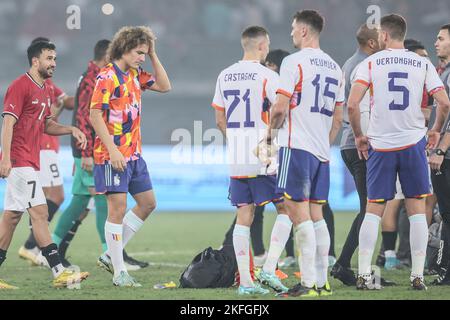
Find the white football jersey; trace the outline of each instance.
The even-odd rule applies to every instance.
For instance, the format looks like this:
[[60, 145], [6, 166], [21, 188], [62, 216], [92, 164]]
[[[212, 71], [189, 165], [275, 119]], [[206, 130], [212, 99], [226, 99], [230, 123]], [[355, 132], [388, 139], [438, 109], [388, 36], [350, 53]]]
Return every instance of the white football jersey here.
[[345, 98], [345, 88], [343, 73], [340, 67], [330, 56], [319, 49], [311, 48], [306, 48], [288, 56], [283, 60], [280, 70], [280, 86], [277, 92], [290, 98], [289, 110], [284, 123], [279, 132], [278, 137], [280, 146], [308, 151], [322, 161], [330, 161], [330, 151], [329, 134], [331, 129], [334, 110], [337, 103], [342, 104]]
[[420, 141], [426, 134], [425, 120], [421, 108], [424, 86], [430, 95], [443, 88], [443, 84], [431, 62], [427, 59], [405, 49], [387, 49], [367, 57], [359, 66], [354, 80], [369, 87], [371, 112], [367, 134], [372, 148], [383, 151], [392, 151], [408, 147]]
[[225, 111], [227, 122], [226, 134], [227, 142], [228, 161], [230, 165], [230, 176], [237, 178], [251, 177], [267, 174], [267, 168], [253, 153], [259, 142], [265, 137], [270, 118], [269, 114], [270, 106], [274, 103], [279, 81], [278, 74], [262, 65], [257, 61], [242, 60], [223, 70], [218, 77], [212, 106], [217, 109]]

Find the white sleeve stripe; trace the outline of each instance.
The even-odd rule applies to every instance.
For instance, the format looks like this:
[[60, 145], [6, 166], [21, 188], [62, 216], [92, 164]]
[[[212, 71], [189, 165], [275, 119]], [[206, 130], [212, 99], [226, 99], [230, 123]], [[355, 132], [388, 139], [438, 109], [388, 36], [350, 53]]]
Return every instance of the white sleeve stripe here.
[[19, 120], [19, 117], [15, 114], [11, 112], [5, 111], [2, 113], [2, 117], [4, 117], [5, 114], [9, 114], [13, 116], [18, 120]]

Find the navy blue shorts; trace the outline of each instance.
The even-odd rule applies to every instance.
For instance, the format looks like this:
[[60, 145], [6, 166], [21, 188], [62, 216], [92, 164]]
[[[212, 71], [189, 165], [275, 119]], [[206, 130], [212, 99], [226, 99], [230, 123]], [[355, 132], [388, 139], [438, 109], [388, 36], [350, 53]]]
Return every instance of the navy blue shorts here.
[[288, 199], [295, 201], [309, 201], [317, 203], [326, 203], [328, 199], [330, 180], [330, 171], [329, 162], [322, 162], [311, 153], [303, 150], [281, 147], [279, 153], [279, 162], [278, 179], [276, 192], [281, 193]]
[[426, 140], [425, 137], [416, 144], [408, 148], [396, 151], [376, 151], [369, 148], [369, 157], [367, 161], [367, 180], [368, 202], [384, 202], [394, 198], [396, 191], [396, 179], [398, 175], [403, 193], [406, 198], [422, 198], [430, 194], [429, 174], [425, 148], [426, 148]]
[[152, 185], [145, 161], [141, 158], [127, 162], [127, 167], [123, 172], [115, 171], [111, 164], [97, 165], [94, 166], [94, 172], [95, 188], [97, 193], [118, 192], [130, 193], [132, 195], [147, 191], [152, 189]]
[[258, 176], [254, 178], [230, 178], [229, 195], [229, 199], [233, 205], [238, 207], [251, 204], [254, 204], [258, 206], [262, 206], [268, 203], [272, 202], [276, 203], [282, 201], [282, 195], [275, 193], [276, 183], [276, 176]]

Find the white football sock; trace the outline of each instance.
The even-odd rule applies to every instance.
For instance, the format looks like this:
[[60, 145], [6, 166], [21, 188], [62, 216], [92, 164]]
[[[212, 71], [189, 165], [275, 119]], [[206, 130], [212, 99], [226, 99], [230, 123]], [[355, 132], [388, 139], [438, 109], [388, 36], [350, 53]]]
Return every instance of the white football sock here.
[[315, 259], [316, 275], [316, 285], [320, 288], [324, 286], [327, 281], [328, 261], [328, 256], [330, 245], [330, 237], [326, 223], [324, 219], [314, 222], [314, 226], [316, 241], [316, 255]]
[[250, 268], [249, 246], [250, 232], [250, 227], [245, 226], [236, 224], [234, 228], [233, 235], [233, 244], [239, 272], [240, 278], [240, 285], [247, 287], [253, 287], [254, 285], [251, 277]]
[[396, 258], [396, 252], [393, 250], [387, 250], [383, 253], [385, 254], [385, 258]]
[[295, 226], [294, 230], [295, 234], [296, 242], [300, 250], [300, 254], [298, 259], [301, 272], [302, 275], [301, 280], [302, 285], [310, 288], [314, 286], [316, 282], [315, 256], [316, 250], [316, 241], [314, 228], [313, 223], [310, 219]]
[[416, 214], [409, 217], [410, 225], [410, 237], [411, 255], [412, 261], [411, 276], [411, 280], [417, 277], [423, 278], [423, 274], [426, 255], [426, 251], [428, 242], [428, 227], [425, 214]]
[[129, 241], [134, 235], [142, 226], [144, 222], [144, 221], [137, 216], [132, 210], [129, 210], [126, 214], [123, 220], [123, 247], [125, 248], [126, 245]]
[[378, 231], [381, 218], [374, 214], [370, 213], [366, 213], [360, 229], [359, 238], [359, 245], [358, 268], [358, 274], [367, 277], [371, 276], [371, 265], [373, 254], [376, 244], [378, 236]]
[[271, 235], [271, 240], [269, 249], [266, 261], [263, 267], [263, 270], [268, 273], [275, 273], [276, 266], [279, 259], [284, 249], [290, 233], [292, 227], [292, 223], [288, 215], [284, 214], [278, 214], [277, 218], [273, 227]]
[[123, 230], [122, 224], [116, 224], [106, 221], [105, 226], [105, 235], [108, 248], [107, 254], [111, 259], [114, 269], [114, 276], [116, 276], [122, 271], [127, 271], [123, 259], [123, 247], [122, 240]]

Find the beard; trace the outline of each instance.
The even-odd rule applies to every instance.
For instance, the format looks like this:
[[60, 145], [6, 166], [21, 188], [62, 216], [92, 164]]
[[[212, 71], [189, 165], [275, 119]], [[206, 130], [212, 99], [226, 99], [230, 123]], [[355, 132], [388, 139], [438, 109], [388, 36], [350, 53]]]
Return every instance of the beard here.
[[[51, 78], [53, 74], [54, 68], [50, 68], [44, 69], [45, 68], [42, 68], [38, 69], [38, 72], [40, 76], [44, 79], [46, 79]], [[52, 70], [51, 74], [50, 71], [50, 70]]]

